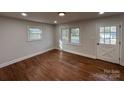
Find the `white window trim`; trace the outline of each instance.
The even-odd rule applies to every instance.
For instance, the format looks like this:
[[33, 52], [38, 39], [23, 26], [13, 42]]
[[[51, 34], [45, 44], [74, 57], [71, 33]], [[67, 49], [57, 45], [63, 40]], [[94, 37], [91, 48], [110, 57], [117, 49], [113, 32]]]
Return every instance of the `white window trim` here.
[[[64, 27], [66, 28], [61, 28], [61, 40], [64, 45], [68, 45], [79, 46], [81, 45], [80, 40], [80, 27], [72, 27], [68, 28], [70, 27]], [[71, 29], [75, 29], [73, 28], [79, 28], [79, 43], [72, 43], [71, 40]], [[69, 37], [67, 38], [69, 38], [68, 42], [63, 42], [62, 39], [62, 29], [69, 29]]]
[[[102, 45], [115, 45], [117, 44], [113, 44], [109, 43], [111, 44], [106, 44], [104, 40], [104, 43], [101, 43], [99, 40], [99, 44]], [[101, 26], [99, 27], [104, 27], [104, 31], [105, 31], [105, 27], [110, 27], [114, 26], [117, 27], [114, 25], [110, 26]], [[106, 33], [104, 32], [103, 32], [104, 34]], [[117, 38], [116, 36], [115, 40]], [[110, 37], [109, 39], [111, 39]], [[117, 31], [117, 28], [116, 29]], [[100, 29], [99, 28], [99, 30], [100, 30]], [[110, 31], [110, 33], [111, 33], [111, 32]], [[100, 38], [100, 37], [99, 36], [99, 38]], [[104, 37], [104, 39], [105, 39], [105, 38]], [[117, 43], [117, 42], [116, 41], [116, 43]]]
[[[66, 28], [61, 28], [61, 40], [63, 44], [69, 44], [70, 40], [70, 30], [67, 26]], [[69, 34], [68, 41], [67, 42], [63, 42], [62, 37], [62, 30], [64, 29], [68, 29], [69, 30]]]
[[[27, 26], [27, 41], [30, 42], [37, 41], [41, 41], [42, 40], [42, 36], [43, 32], [42, 31], [41, 26]], [[29, 32], [29, 28], [37, 28], [41, 30], [41, 38], [36, 40], [30, 40], [29, 37], [30, 33]]]
[[[78, 27], [71, 27], [70, 30], [70, 41], [71, 45], [80, 45], [80, 28]], [[79, 28], [79, 43], [75, 43], [71, 42], [71, 29], [75, 29], [73, 28]]]

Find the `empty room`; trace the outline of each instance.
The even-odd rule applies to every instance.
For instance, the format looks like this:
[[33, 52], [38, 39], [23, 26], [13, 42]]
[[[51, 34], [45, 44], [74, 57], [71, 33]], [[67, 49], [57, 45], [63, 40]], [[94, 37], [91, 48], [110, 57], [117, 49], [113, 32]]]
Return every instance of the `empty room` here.
[[124, 31], [123, 33], [124, 16], [123, 12], [0, 12], [0, 80], [3, 81], [105, 81], [123, 81], [124, 79]]

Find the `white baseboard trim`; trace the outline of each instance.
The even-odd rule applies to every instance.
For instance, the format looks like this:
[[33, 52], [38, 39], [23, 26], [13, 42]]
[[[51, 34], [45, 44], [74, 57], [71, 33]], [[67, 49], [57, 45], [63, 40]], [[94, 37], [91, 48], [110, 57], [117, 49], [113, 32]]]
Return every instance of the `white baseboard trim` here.
[[[60, 50], [59, 48], [51, 48], [49, 49], [48, 49], [44, 51], [39, 52], [29, 55], [19, 58], [12, 60], [8, 62], [4, 62], [0, 64], [0, 68], [5, 67], [7, 66], [21, 61], [32, 57], [37, 55], [42, 54], [51, 50], [55, 49]], [[92, 55], [86, 54], [81, 53], [69, 50], [64, 50], [66, 49], [62, 50], [63, 51], [67, 52], [78, 55], [87, 57], [91, 58], [96, 59], [96, 57]], [[123, 66], [124, 66], [124, 63], [119, 64]]]
[[56, 48], [54, 49], [61, 50], [60, 48]]
[[62, 50], [63, 51], [67, 52], [78, 55], [91, 58], [96, 59], [96, 57], [92, 55], [86, 54], [81, 53], [69, 50], [64, 50], [66, 49]]
[[124, 63], [121, 59], [120, 65], [123, 66], [124, 66]]
[[[63, 51], [67, 52], [78, 55], [90, 58], [97, 59], [95, 56], [86, 54], [81, 53], [68, 50], [64, 50], [66, 49], [62, 50]], [[124, 66], [124, 62], [122, 60], [120, 64], [122, 66]], [[59, 50], [61, 49], [55, 48]], [[123, 62], [123, 63], [122, 64], [122, 62]]]
[[32, 57], [37, 55], [42, 54], [49, 51], [54, 49], [55, 48], [51, 48], [49, 49], [48, 49], [44, 51], [39, 52], [29, 55], [19, 58], [12, 60], [8, 62], [4, 62], [0, 64], [0, 68], [13, 64], [21, 61]]

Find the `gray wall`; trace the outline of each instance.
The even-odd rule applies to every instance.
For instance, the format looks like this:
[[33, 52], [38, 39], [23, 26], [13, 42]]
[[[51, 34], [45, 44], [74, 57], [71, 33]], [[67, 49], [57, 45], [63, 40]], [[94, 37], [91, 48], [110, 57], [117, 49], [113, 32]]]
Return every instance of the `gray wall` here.
[[[44, 51], [51, 48], [54, 48], [54, 29], [55, 29], [53, 25], [44, 24], [40, 23], [33, 22], [21, 20], [18, 20], [4, 17], [0, 17], [0, 64], [6, 62], [8, 62], [15, 59], [27, 56], [35, 53]], [[27, 26], [40, 26], [43, 32], [42, 36], [42, 40], [37, 41], [33, 41], [29, 42], [27, 40]]]
[[[0, 64], [11, 61], [12, 60], [27, 56], [35, 53], [44, 51], [51, 48], [59, 48], [59, 42], [61, 35], [61, 28], [64, 27], [80, 27], [80, 45], [62, 45], [63, 49], [68, 51], [72, 51], [77, 53], [91, 57], [96, 57], [96, 42], [97, 38], [96, 31], [96, 25], [99, 24], [105, 24], [118, 23], [122, 23], [123, 26], [124, 22], [124, 19], [123, 14], [122, 16], [106, 17], [108, 18], [90, 20], [70, 23], [66, 24], [57, 25], [56, 27], [52, 25], [40, 23], [33, 22], [21, 20], [13, 19], [4, 17], [0, 17]], [[38, 41], [28, 42], [27, 39], [27, 26], [40, 26], [43, 32], [42, 39], [43, 40]], [[124, 66], [124, 43], [123, 43], [122, 54], [122, 62], [121, 62]], [[123, 33], [123, 34], [124, 37], [124, 33], [124, 30]], [[124, 38], [123, 37], [123, 41], [124, 41]]]
[[[120, 22], [123, 26], [124, 20], [123, 14], [122, 16], [118, 16], [108, 17], [100, 19], [87, 20], [87, 21], [74, 22], [66, 24], [57, 25], [56, 28], [56, 48], [59, 48], [59, 40], [61, 40], [61, 28], [66, 27], [79, 27], [80, 29], [80, 45], [62, 44], [63, 50], [77, 53], [83, 55], [90, 57], [96, 58], [96, 53], [97, 45], [96, 47], [97, 39], [97, 35], [96, 31], [97, 25], [104, 24], [120, 24]], [[123, 44], [122, 53], [122, 60], [121, 64], [123, 64], [124, 66], [124, 46]], [[124, 30], [123, 32], [123, 37], [124, 35]], [[123, 40], [124, 42], [124, 37]]]

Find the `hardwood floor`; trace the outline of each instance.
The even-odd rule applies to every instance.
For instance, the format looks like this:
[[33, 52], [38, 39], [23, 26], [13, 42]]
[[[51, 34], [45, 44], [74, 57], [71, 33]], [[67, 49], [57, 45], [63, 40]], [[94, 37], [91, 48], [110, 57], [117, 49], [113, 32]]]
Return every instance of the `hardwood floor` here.
[[25, 60], [0, 69], [0, 80], [15, 80], [13, 81], [20, 80], [24, 80], [22, 81], [29, 80], [36, 81], [36, 80], [40, 81], [39, 80], [45, 81], [43, 80], [52, 81], [56, 80], [58, 81], [62, 80], [63, 81], [70, 81], [89, 80], [93, 80], [91, 81], [98, 80], [124, 80], [124, 67], [119, 65], [99, 60], [96, 60], [88, 58], [73, 54], [62, 51], [57, 50], [53, 50], [46, 53], [30, 58]]

